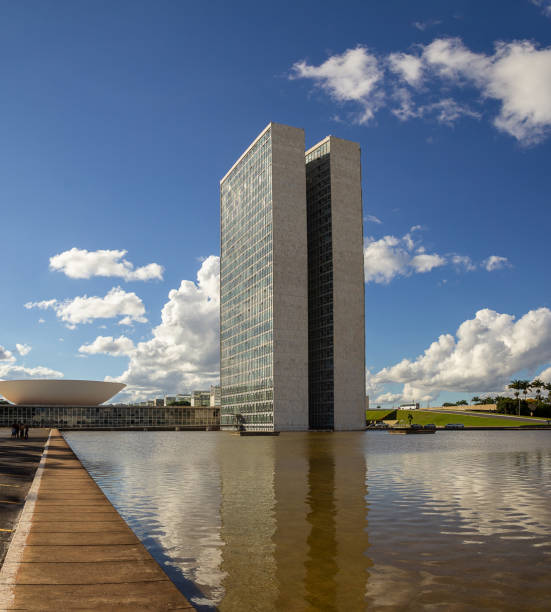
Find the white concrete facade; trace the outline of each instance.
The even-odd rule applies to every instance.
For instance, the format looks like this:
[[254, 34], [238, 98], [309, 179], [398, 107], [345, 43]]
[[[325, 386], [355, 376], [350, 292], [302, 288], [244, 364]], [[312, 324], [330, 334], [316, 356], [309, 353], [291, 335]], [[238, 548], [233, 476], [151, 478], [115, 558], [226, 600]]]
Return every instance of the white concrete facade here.
[[308, 270], [305, 166], [304, 161], [305, 138], [303, 130], [278, 124], [272, 124], [273, 254], [273, 280], [274, 404], [274, 430], [308, 430]]
[[334, 430], [356, 430], [365, 428], [365, 303], [363, 251], [363, 221], [360, 150], [359, 144], [330, 136], [331, 201], [332, 215], [333, 276], [334, 371]]

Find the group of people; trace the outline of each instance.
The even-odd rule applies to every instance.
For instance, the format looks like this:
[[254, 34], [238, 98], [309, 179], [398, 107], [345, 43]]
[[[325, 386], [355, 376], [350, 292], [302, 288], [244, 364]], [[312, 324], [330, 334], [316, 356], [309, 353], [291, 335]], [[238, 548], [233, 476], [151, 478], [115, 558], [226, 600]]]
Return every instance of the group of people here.
[[27, 440], [29, 436], [29, 425], [26, 423], [20, 423], [14, 422], [12, 425], [12, 429], [11, 438], [19, 438]]

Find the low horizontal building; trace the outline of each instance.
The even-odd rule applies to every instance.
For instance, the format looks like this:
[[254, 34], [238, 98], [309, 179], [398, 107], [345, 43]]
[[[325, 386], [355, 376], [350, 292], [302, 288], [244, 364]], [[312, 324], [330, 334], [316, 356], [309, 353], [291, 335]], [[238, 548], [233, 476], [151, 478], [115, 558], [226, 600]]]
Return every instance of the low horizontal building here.
[[65, 405], [25, 405], [3, 404], [0, 408], [0, 427], [10, 427], [15, 422], [26, 423], [31, 427], [51, 427], [63, 430], [117, 429], [130, 430], [193, 430], [218, 429], [220, 422], [220, 409], [207, 406], [192, 407], [188, 406], [165, 406], [117, 405], [75, 406]]

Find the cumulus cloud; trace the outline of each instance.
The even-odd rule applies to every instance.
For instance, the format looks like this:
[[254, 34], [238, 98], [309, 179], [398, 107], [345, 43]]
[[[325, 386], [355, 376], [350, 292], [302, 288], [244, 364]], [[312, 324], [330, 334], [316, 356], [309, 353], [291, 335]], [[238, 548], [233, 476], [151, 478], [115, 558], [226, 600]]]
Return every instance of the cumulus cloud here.
[[24, 305], [27, 309], [37, 308], [42, 310], [53, 309], [57, 317], [65, 323], [68, 328], [73, 329], [79, 324], [90, 323], [96, 319], [111, 318], [122, 316], [118, 324], [130, 325], [135, 322], [147, 322], [145, 315], [145, 308], [141, 299], [134, 292], [127, 292], [119, 287], [113, 287], [104, 297], [94, 296], [79, 296], [69, 300], [61, 301], [54, 299], [35, 302], [29, 302]]
[[119, 347], [123, 347], [129, 358], [128, 368], [120, 377], [106, 379], [126, 383], [129, 388], [124, 390], [134, 399], [154, 393], [169, 392], [174, 393], [214, 384], [219, 378], [219, 258], [212, 255], [203, 261], [197, 275], [197, 281], [182, 280], [179, 288], [170, 291], [167, 301], [162, 310], [161, 323], [153, 329], [152, 338], [138, 343], [132, 348], [123, 336], [117, 339], [98, 337], [85, 352], [100, 352], [101, 348], [110, 350], [102, 350], [113, 355], [114, 343]]
[[31, 345], [25, 344], [21, 344], [17, 343], [16, 346], [18, 353], [22, 356], [24, 356], [28, 354], [32, 349]]
[[[28, 368], [15, 363], [16, 359], [13, 353], [5, 348], [4, 346], [0, 345], [0, 379], [15, 379], [38, 378], [59, 378], [63, 377], [63, 373], [46, 367], [40, 366]], [[20, 344], [15, 344], [20, 355], [26, 355], [31, 349], [30, 345]]]
[[379, 86], [383, 76], [383, 70], [377, 57], [368, 51], [367, 47], [359, 46], [340, 55], [332, 56], [319, 66], [310, 65], [304, 60], [297, 62], [293, 65], [291, 78], [306, 78], [311, 79], [334, 99], [339, 102], [355, 101], [362, 105], [363, 111], [358, 118], [360, 123], [366, 123], [373, 118], [376, 111], [382, 104], [383, 93]]
[[62, 372], [46, 367], [40, 366], [30, 368], [14, 364], [10, 364], [4, 365], [0, 364], [0, 379], [8, 380], [13, 379], [49, 378], [61, 378], [64, 376]]
[[464, 96], [468, 88], [474, 90], [473, 104], [482, 105], [485, 100], [497, 101], [499, 110], [492, 118], [493, 125], [499, 130], [511, 135], [524, 145], [535, 144], [547, 136], [551, 127], [551, 47], [541, 48], [531, 41], [496, 42], [494, 52], [489, 54], [472, 51], [458, 38], [439, 38], [427, 45], [418, 45], [413, 52], [394, 52], [380, 58], [361, 46], [331, 57], [319, 66], [312, 66], [303, 61], [294, 64], [292, 78], [312, 79], [339, 102], [355, 102], [361, 109], [358, 118], [361, 123], [367, 123], [386, 102], [390, 104], [391, 112], [403, 121], [421, 117], [432, 117], [442, 123], [451, 125], [463, 117], [480, 118], [483, 113], [464, 102], [460, 103], [448, 94], [453, 86]]
[[156, 263], [152, 263], [135, 269], [133, 264], [125, 259], [126, 250], [102, 250], [90, 251], [83, 249], [73, 248], [50, 258], [49, 266], [51, 270], [60, 271], [70, 278], [87, 279], [95, 276], [110, 277], [120, 277], [127, 281], [144, 281], [154, 279], [163, 280], [163, 267]]
[[512, 267], [508, 259], [508, 258], [500, 256], [492, 255], [483, 261], [482, 266], [488, 271], [493, 271], [501, 269], [508, 267]]
[[80, 353], [91, 354], [107, 354], [115, 356], [127, 355], [131, 353], [134, 348], [134, 344], [132, 340], [122, 335], [117, 338], [113, 338], [112, 336], [98, 336], [92, 343], [83, 345], [78, 349]]
[[[474, 318], [463, 322], [454, 335], [443, 334], [415, 359], [405, 359], [394, 365], [383, 369], [370, 377], [371, 389], [384, 390], [382, 386], [391, 383], [404, 385], [398, 399], [424, 401], [432, 400], [442, 391], [485, 393], [503, 389], [515, 374], [522, 370], [534, 371], [551, 363], [551, 309], [541, 308], [528, 312], [518, 320], [512, 315], [499, 313], [489, 309], [478, 310]], [[376, 401], [383, 401], [380, 395]]]
[[388, 58], [390, 69], [398, 75], [411, 86], [416, 87], [421, 83], [423, 74], [423, 62], [421, 58], [407, 53], [391, 53]]
[[365, 281], [383, 284], [387, 284], [397, 276], [408, 276], [414, 273], [424, 273], [446, 264], [446, 258], [437, 254], [428, 254], [424, 252], [424, 247], [418, 245], [416, 240], [412, 237], [412, 233], [421, 227], [415, 226], [404, 236], [400, 238], [389, 234], [377, 240], [369, 237], [365, 239], [364, 248], [364, 263]]
[[4, 346], [0, 345], [0, 361], [6, 361], [11, 362], [15, 361], [15, 358], [12, 352], [6, 349]]

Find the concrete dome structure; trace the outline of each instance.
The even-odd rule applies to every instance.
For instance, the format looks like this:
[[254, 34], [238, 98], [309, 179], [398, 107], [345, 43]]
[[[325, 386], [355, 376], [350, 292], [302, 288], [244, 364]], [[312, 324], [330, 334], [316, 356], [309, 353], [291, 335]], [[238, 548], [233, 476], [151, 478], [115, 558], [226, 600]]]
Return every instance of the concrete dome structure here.
[[82, 380], [48, 380], [32, 379], [30, 380], [18, 380], [0, 381], [0, 394], [11, 403], [18, 405], [52, 405], [83, 406], [95, 406], [105, 402], [122, 390], [126, 385], [122, 383]]

